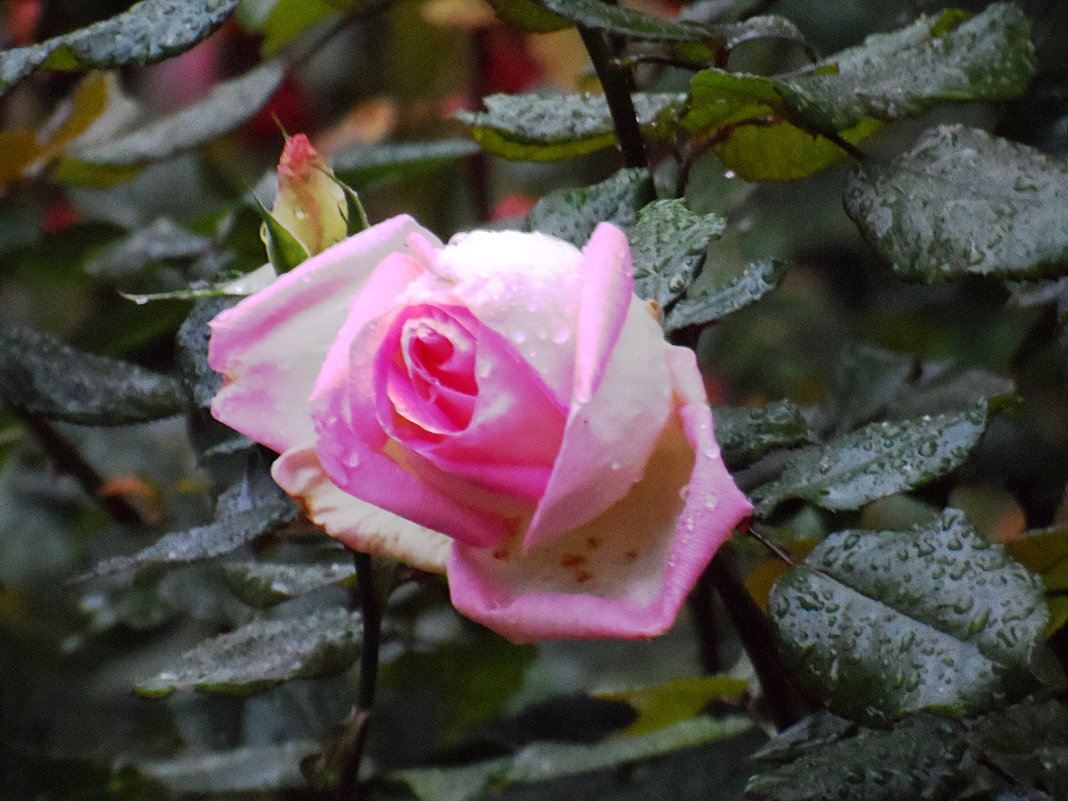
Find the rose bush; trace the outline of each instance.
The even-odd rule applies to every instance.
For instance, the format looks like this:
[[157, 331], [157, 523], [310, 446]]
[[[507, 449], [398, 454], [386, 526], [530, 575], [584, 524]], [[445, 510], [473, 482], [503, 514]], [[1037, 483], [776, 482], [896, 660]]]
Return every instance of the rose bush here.
[[516, 642], [565, 637], [646, 637], [666, 631], [705, 565], [750, 507], [721, 462], [706, 398], [692, 351], [667, 344], [647, 305], [635, 296], [628, 243], [618, 228], [602, 223], [583, 250], [538, 233], [478, 232], [455, 237], [446, 247], [409, 217], [381, 223], [328, 249], [218, 316], [211, 324], [210, 362], [227, 380], [212, 404], [216, 418], [282, 454], [271, 468], [276, 481], [303, 505], [309, 517], [354, 549], [391, 556], [423, 569], [446, 572], [455, 608]]

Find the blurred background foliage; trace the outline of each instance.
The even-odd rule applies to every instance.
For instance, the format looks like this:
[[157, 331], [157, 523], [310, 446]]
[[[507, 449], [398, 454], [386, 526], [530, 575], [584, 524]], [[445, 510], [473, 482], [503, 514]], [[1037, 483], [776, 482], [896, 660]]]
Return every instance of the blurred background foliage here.
[[[307, 133], [341, 178], [358, 190], [372, 223], [406, 211], [440, 235], [516, 218], [549, 190], [601, 182], [621, 166], [614, 150], [542, 165], [511, 162], [477, 152], [454, 112], [477, 109], [487, 93], [590, 87], [593, 76], [575, 30], [527, 35], [503, 24], [478, 0], [244, 0], [216, 33], [178, 58], [101, 73], [36, 70], [0, 100], [0, 320], [44, 331], [85, 352], [124, 359], [167, 375], [179, 373], [178, 330], [192, 309], [189, 301], [130, 302], [119, 294], [174, 291], [252, 269], [265, 261], [251, 190], [267, 202], [284, 132]], [[344, 575], [329, 576], [315, 591], [288, 599], [282, 577], [206, 562], [71, 581], [101, 560], [140, 551], [165, 534], [211, 522], [215, 492], [253, 470], [225, 452], [206, 470], [182, 417], [108, 428], [55, 423], [48, 429], [83, 460], [89, 476], [55, 460], [58, 445], [17, 415], [0, 413], [0, 794], [9, 799], [154, 799], [183, 794], [198, 797], [321, 798], [324, 792], [307, 788], [297, 765], [332, 736], [354, 701], [351, 675], [290, 681], [255, 695], [179, 692], [151, 700], [131, 692], [204, 638], [233, 630], [255, 617], [247, 596], [265, 581], [287, 617], [349, 602]], [[709, 152], [693, 165], [685, 197], [694, 212], [723, 214], [727, 232], [711, 249], [703, 280], [718, 280], [768, 256], [794, 265], [769, 298], [691, 335], [715, 404], [758, 405], [782, 399], [821, 408], [820, 429], [844, 432], [881, 414], [895, 382], [936, 381], [947, 364], [999, 390], [1009, 378], [1022, 402], [994, 419], [978, 450], [953, 476], [842, 515], [795, 503], [779, 510], [774, 527], [784, 542], [814, 540], [847, 525], [897, 529], [928, 520], [946, 504], [964, 509], [984, 536], [1006, 543], [1033, 529], [1068, 527], [1068, 345], [1054, 294], [1039, 299], [980, 275], [929, 288], [903, 283], [881, 264], [841, 208], [845, 162], [798, 181], [751, 183], [734, 176]], [[440, 764], [499, 756], [535, 739], [592, 742], [633, 722], [638, 707], [613, 690], [658, 686], [703, 672], [691, 619], [654, 643], [580, 642], [517, 648], [455, 616], [443, 586], [432, 581], [391, 601], [390, 616], [400, 630], [386, 649], [370, 756], [377, 775], [433, 759]], [[1052, 0], [1018, 3], [1032, 20], [1039, 70], [1026, 95], [1007, 104], [953, 104], [884, 128], [864, 148], [888, 158], [909, 148], [921, 130], [942, 122], [964, 122], [1055, 155], [1068, 156], [1068, 5]], [[754, 729], [629, 770], [616, 768], [504, 791], [513, 798], [738, 798], [752, 767], [747, 758], [766, 736]], [[791, 20], [821, 55], [941, 10], [940, 2], [783, 0], [756, 4]], [[116, 16], [131, 5], [119, 0], [7, 0], [0, 18], [4, 46], [26, 46]], [[245, 556], [285, 562], [345, 561], [328, 539], [290, 522], [289, 536], [246, 546]], [[732, 53], [731, 69], [770, 75], [804, 64], [805, 51], [790, 41], [761, 39]], [[219, 135], [183, 144], [181, 109], [202, 102], [196, 116], [216, 115]], [[696, 697], [742, 714], [751, 697], [718, 687]], [[644, 77], [666, 92], [686, 88], [680, 73], [650, 70]], [[724, 635], [723, 667], [742, 659], [740, 645]], [[675, 12], [675, 4], [647, 1], [645, 11]], [[746, 10], [746, 3], [708, 2], [721, 10]], [[360, 19], [337, 28], [342, 12]], [[328, 769], [305, 761], [307, 774]], [[856, 399], [871, 390], [869, 409]]]

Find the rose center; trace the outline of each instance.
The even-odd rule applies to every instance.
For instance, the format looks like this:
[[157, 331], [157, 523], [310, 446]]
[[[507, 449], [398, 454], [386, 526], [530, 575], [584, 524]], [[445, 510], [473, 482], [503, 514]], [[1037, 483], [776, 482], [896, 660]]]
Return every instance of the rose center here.
[[470, 332], [456, 319], [440, 308], [423, 307], [403, 322], [387, 369], [386, 388], [395, 424], [413, 434], [435, 438], [462, 430], [469, 424], [473, 413], [478, 388], [475, 376], [476, 342]]

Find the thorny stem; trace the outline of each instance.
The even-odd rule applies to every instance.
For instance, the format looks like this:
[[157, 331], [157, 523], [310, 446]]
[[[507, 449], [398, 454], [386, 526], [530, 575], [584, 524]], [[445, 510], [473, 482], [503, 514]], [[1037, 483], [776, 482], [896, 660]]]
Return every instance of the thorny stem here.
[[19, 418], [51, 459], [56, 471], [72, 476], [89, 496], [100, 503], [108, 514], [115, 522], [126, 525], [135, 525], [143, 523], [141, 513], [122, 496], [104, 496], [101, 491], [105, 481], [63, 435], [44, 419], [29, 413], [19, 413]]
[[771, 624], [737, 576], [734, 554], [729, 544], [720, 548], [700, 580], [713, 586], [724, 604], [728, 615], [759, 678], [765, 699], [775, 725], [782, 731], [805, 717], [809, 711], [808, 704], [791, 681], [788, 673], [780, 661]]
[[359, 683], [356, 704], [351, 712], [348, 724], [353, 731], [352, 746], [344, 767], [338, 788], [337, 801], [361, 801], [367, 797], [366, 786], [359, 784], [359, 770], [366, 744], [370, 718], [374, 706], [378, 669], [381, 623], [381, 611], [375, 585], [372, 557], [368, 554], [354, 551], [353, 558], [356, 574], [356, 591], [363, 620]]
[[610, 111], [625, 166], [632, 168], [648, 168], [648, 161], [631, 94], [632, 84], [629, 71], [618, 63], [603, 33], [580, 25], [578, 29], [602, 86]]

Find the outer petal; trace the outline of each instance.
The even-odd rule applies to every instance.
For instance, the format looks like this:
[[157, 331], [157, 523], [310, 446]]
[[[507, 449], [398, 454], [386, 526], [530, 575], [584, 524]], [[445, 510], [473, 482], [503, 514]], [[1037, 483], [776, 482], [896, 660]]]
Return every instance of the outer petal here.
[[534, 548], [591, 520], [627, 494], [633, 484], [640, 479], [673, 405], [662, 331], [648, 313], [645, 304], [634, 296], [630, 255], [624, 235], [612, 225], [602, 224], [597, 228], [583, 253], [581, 298], [572, 397], [563, 441], [545, 492], [527, 531], [524, 548]]
[[381, 223], [317, 255], [213, 320], [208, 359], [212, 367], [228, 379], [213, 402], [212, 411], [219, 420], [279, 452], [311, 439], [314, 434], [307, 402], [322, 362], [348, 314], [353, 297], [358, 294], [377, 265], [391, 253], [406, 251], [406, 240], [413, 232], [437, 240], [410, 217], [400, 216]]
[[272, 465], [272, 474], [279, 485], [302, 505], [308, 517], [350, 548], [363, 552], [384, 555], [429, 572], [444, 572], [452, 541], [444, 535], [430, 530], [353, 497], [333, 484], [319, 462], [311, 443], [287, 451]]
[[734, 484], [721, 461], [713, 435], [712, 422], [692, 352], [673, 347], [667, 352], [677, 399], [676, 413], [660, 435], [644, 476], [625, 497], [598, 518], [548, 543], [525, 552], [516, 541], [492, 551], [455, 545], [447, 568], [452, 598], [456, 609], [518, 643], [554, 638], [640, 638], [660, 634], [670, 627], [692, 586], [734, 526], [748, 514], [752, 506]]

